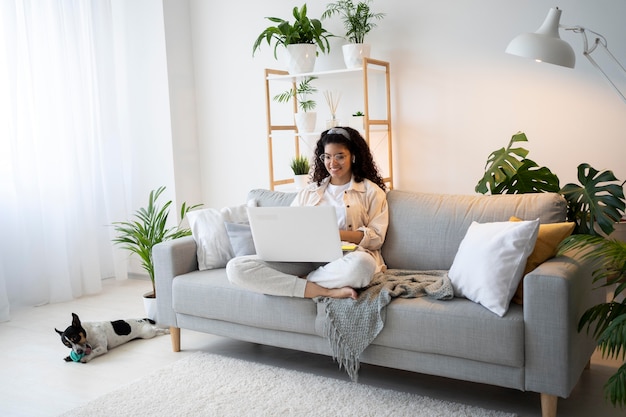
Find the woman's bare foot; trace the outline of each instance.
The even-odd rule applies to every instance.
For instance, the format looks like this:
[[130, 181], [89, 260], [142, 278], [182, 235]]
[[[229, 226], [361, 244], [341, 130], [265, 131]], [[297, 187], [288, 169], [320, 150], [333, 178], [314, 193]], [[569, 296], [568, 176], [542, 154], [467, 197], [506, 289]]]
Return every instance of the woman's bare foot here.
[[333, 289], [322, 287], [317, 284], [307, 281], [305, 289], [304, 298], [314, 298], [319, 296], [326, 297], [342, 299], [347, 298], [351, 298], [356, 300], [357, 296], [356, 292], [353, 288], [349, 287], [345, 287]]

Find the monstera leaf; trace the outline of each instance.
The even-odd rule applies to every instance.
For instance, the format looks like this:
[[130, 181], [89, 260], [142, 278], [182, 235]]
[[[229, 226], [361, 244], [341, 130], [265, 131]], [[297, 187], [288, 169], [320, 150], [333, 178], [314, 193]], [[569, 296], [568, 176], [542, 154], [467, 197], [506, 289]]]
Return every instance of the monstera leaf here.
[[578, 166], [578, 178], [580, 185], [570, 183], [565, 185], [560, 192], [568, 202], [568, 220], [576, 222], [575, 233], [598, 235], [594, 227], [594, 223], [608, 236], [614, 229], [614, 224], [619, 221], [625, 208], [623, 184], [616, 183], [617, 179], [611, 170], [600, 172], [584, 162]]
[[540, 167], [533, 161], [529, 159], [523, 159], [521, 164], [517, 170], [508, 180], [499, 184], [492, 190], [492, 194], [516, 194], [529, 193], [552, 192], [559, 192], [560, 189], [558, 177], [554, 174], [546, 167]]
[[494, 151], [489, 156], [485, 168], [485, 173], [476, 186], [474, 191], [484, 194], [489, 190], [493, 194], [497, 193], [495, 190], [499, 187], [505, 187], [499, 184], [510, 182], [510, 178], [514, 175], [519, 167], [522, 166], [522, 161], [529, 152], [523, 148], [512, 148], [513, 144], [517, 142], [528, 142], [525, 133], [519, 132], [513, 135], [507, 147]]
[[513, 148], [514, 142], [528, 142], [526, 135], [522, 132], [513, 135], [507, 147], [495, 151], [490, 154], [487, 161], [484, 175], [475, 187], [475, 191], [484, 194], [490, 191], [491, 194], [503, 194], [549, 192], [559, 192], [559, 178], [546, 167], [540, 167], [533, 161], [526, 158], [528, 151], [522, 147]]

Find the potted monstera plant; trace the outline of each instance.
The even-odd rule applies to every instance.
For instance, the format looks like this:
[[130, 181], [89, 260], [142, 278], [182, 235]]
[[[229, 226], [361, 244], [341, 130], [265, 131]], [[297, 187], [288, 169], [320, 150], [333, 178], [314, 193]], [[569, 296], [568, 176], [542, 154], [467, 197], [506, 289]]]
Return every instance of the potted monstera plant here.
[[147, 272], [152, 284], [152, 292], [144, 293], [144, 300], [149, 318], [154, 319], [154, 310], [149, 300], [156, 300], [156, 293], [152, 250], [153, 246], [161, 242], [191, 235], [190, 229], [181, 227], [182, 221], [189, 211], [202, 205], [199, 204], [188, 206], [184, 201], [181, 207], [179, 223], [171, 228], [167, 226], [169, 211], [172, 201], [167, 201], [163, 206], [159, 206], [157, 202], [160, 195], [165, 191], [166, 187], [162, 186], [150, 192], [147, 207], [143, 207], [135, 211], [132, 220], [112, 223], [117, 236], [113, 239], [114, 243], [139, 256], [143, 269]]
[[293, 7], [292, 14], [294, 19], [293, 23], [277, 17], [268, 17], [266, 18], [276, 24], [268, 27], [262, 31], [253, 44], [253, 56], [264, 40], [270, 45], [274, 42], [274, 57], [277, 58], [277, 50], [279, 46], [286, 47], [288, 57], [287, 66], [290, 74], [308, 73], [313, 71], [318, 50], [327, 54], [330, 50], [329, 38], [334, 36], [324, 28], [319, 19], [312, 19], [307, 16], [307, 7], [306, 2], [301, 8]]
[[345, 38], [350, 42], [342, 47], [344, 59], [347, 68], [354, 68], [362, 66], [362, 58], [370, 56], [371, 45], [364, 42], [366, 36], [371, 30], [377, 26], [375, 21], [384, 18], [385, 13], [373, 13], [370, 7], [371, 0], [361, 1], [357, 3], [350, 0], [340, 0], [328, 4], [325, 11], [322, 15], [322, 19], [328, 18], [334, 15], [339, 15], [346, 31]]
[[623, 188], [610, 170], [600, 172], [584, 162], [578, 166], [578, 179], [580, 184], [568, 184], [561, 188], [558, 177], [547, 167], [539, 167], [537, 163], [527, 157], [529, 151], [521, 147], [516, 147], [518, 142], [528, 142], [527, 136], [522, 132], [517, 132], [511, 139], [506, 148], [500, 148], [489, 155], [484, 174], [475, 187], [478, 193], [505, 194], [543, 192], [560, 192], [568, 202], [568, 220], [576, 223], [574, 234], [585, 234], [598, 235], [600, 230], [607, 235], [614, 231], [616, 222], [620, 221], [625, 206]]

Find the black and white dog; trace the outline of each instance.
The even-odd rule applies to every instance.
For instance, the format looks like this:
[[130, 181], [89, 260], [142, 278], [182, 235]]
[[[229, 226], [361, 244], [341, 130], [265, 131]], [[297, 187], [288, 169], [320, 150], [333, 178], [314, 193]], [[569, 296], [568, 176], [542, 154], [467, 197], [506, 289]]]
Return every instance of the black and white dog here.
[[149, 319], [133, 319], [99, 322], [91, 322], [81, 323], [77, 314], [72, 313], [72, 324], [63, 331], [55, 330], [61, 337], [63, 344], [72, 350], [69, 356], [63, 358], [67, 362], [72, 361], [86, 363], [98, 356], [104, 354], [110, 349], [137, 338], [149, 339], [159, 335], [167, 334], [170, 330], [157, 327], [154, 321]]

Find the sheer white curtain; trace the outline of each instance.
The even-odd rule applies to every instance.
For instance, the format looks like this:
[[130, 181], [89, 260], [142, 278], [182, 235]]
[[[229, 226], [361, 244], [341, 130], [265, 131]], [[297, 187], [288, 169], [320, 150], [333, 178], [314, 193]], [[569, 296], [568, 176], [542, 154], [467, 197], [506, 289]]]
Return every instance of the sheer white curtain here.
[[111, 245], [111, 222], [124, 218], [124, 185], [121, 149], [116, 109], [115, 60], [110, 1], [31, 0], [0, 0], [0, 45], [0, 219], [2, 234], [0, 246], [0, 321], [8, 320], [10, 309], [17, 306], [58, 302], [101, 291], [102, 277], [125, 276], [125, 265]]

